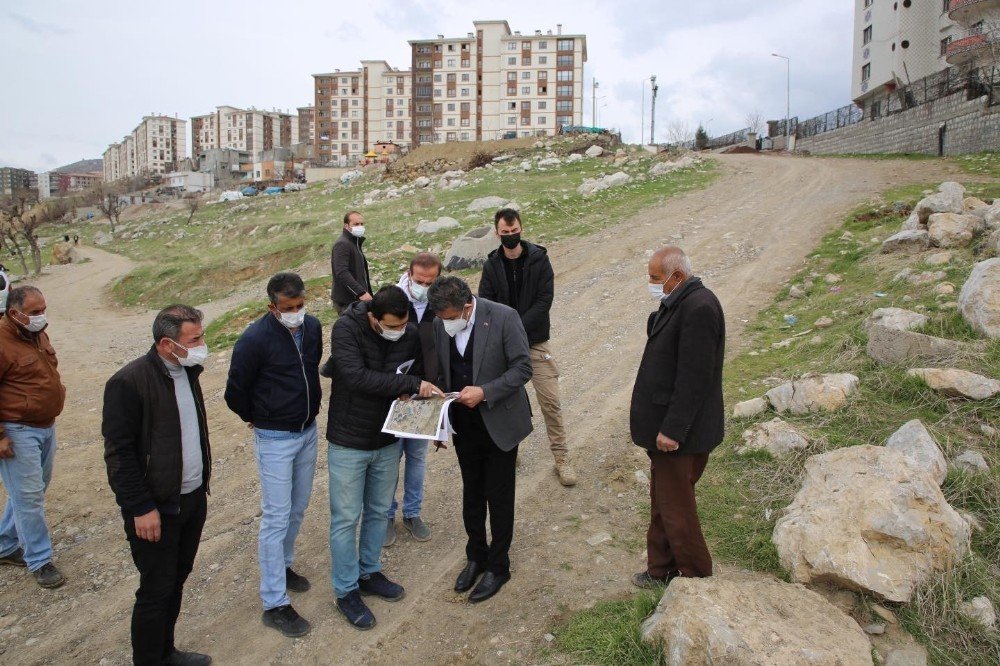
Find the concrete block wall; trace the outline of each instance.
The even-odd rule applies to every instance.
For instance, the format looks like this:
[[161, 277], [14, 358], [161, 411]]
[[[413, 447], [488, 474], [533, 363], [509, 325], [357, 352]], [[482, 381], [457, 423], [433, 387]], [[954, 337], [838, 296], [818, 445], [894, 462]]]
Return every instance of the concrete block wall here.
[[887, 117], [871, 120], [866, 119], [857, 124], [815, 136], [798, 138], [795, 149], [817, 154], [871, 153], [916, 153], [937, 155], [939, 147], [939, 127], [945, 125], [944, 154], [951, 155], [1000, 150], [1000, 106], [988, 107], [986, 96], [969, 101], [964, 91]]

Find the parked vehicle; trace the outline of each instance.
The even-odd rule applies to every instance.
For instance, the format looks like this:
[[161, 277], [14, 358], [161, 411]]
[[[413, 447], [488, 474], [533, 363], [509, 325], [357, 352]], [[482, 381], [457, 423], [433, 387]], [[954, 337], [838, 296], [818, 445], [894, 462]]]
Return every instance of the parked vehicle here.
[[507, 131], [502, 135], [502, 139], [504, 140], [515, 139], [517, 138], [517, 132], [515, 131]]
[[239, 191], [225, 191], [220, 194], [219, 202], [235, 201], [244, 198], [243, 192]]
[[244, 197], [250, 197], [258, 195], [258, 190], [252, 186], [247, 186], [240, 191]]
[[272, 186], [265, 189], [264, 192], [265, 195], [275, 195], [280, 194], [284, 192], [284, 188], [279, 186]]

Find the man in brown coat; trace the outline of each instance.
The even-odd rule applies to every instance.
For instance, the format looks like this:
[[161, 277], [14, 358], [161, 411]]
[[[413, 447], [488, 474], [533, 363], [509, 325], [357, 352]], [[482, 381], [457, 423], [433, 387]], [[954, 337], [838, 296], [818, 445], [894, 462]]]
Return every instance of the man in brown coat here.
[[57, 367], [56, 354], [47, 335], [46, 303], [42, 291], [30, 286], [21, 286], [10, 291], [6, 305], [6, 316], [0, 319], [0, 476], [8, 496], [0, 522], [0, 564], [27, 567], [39, 585], [45, 588], [57, 588], [65, 582], [64, 575], [52, 564], [53, 551], [44, 509], [44, 494], [51, 479], [56, 449], [55, 420], [64, 406], [65, 392]]

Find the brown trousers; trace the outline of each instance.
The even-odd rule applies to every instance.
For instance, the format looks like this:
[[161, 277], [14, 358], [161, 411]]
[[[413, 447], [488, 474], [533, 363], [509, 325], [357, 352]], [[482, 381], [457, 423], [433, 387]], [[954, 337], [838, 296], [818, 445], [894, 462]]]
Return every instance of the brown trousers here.
[[533, 372], [532, 383], [544, 420], [548, 437], [550, 441], [550, 450], [557, 461], [565, 459], [568, 451], [560, 402], [559, 381], [559, 371], [548, 342], [543, 342], [531, 346], [530, 352]]
[[647, 453], [651, 460], [650, 488], [651, 518], [647, 534], [647, 571], [651, 576], [662, 578], [673, 572], [678, 572], [685, 577], [706, 577], [712, 575], [712, 560], [700, 526], [696, 508], [695, 487], [708, 462], [708, 454], [681, 455], [656, 451]]

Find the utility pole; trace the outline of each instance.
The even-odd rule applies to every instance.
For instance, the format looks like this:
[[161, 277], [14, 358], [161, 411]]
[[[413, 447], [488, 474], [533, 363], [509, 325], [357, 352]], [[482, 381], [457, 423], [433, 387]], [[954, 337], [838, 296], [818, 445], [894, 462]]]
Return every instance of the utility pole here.
[[650, 79], [652, 87], [651, 112], [651, 119], [650, 142], [651, 145], [655, 145], [655, 104], [658, 91], [658, 86], [656, 83], [656, 75], [652, 75]]
[[594, 76], [592, 87], [592, 126], [596, 127], [596, 93], [599, 83]]
[[786, 60], [786, 110], [785, 125], [786, 149], [788, 149], [788, 142], [790, 134], [790, 57], [780, 55], [776, 53], [772, 53], [771, 56]]

